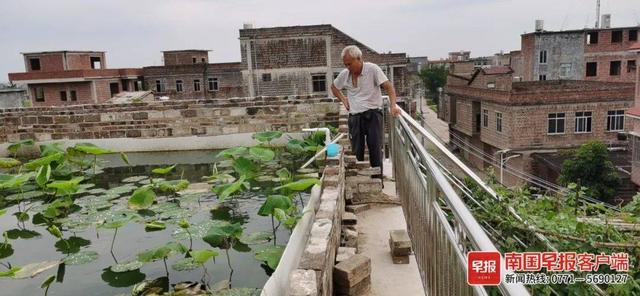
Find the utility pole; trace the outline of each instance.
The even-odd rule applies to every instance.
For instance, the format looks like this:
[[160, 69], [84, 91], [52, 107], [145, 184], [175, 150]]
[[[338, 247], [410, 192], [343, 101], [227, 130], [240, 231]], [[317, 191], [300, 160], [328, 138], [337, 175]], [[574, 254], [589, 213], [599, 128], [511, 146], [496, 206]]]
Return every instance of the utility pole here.
[[596, 11], [596, 19], [595, 28], [598, 29], [600, 28], [600, 0], [597, 0]]

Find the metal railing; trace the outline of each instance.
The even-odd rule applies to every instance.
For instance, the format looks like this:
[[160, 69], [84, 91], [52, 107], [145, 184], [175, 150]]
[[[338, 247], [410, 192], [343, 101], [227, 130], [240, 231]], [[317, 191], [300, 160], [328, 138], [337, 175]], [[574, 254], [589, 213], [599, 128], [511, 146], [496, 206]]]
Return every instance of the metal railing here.
[[[402, 111], [402, 117], [389, 121], [391, 154], [397, 191], [402, 203], [408, 230], [416, 257], [426, 295], [488, 295], [483, 286], [472, 286], [467, 284], [467, 251], [498, 251], [492, 242], [435, 163], [410, 126], [416, 123], [406, 112]], [[523, 285], [502, 283], [498, 288], [505, 295], [530, 295]], [[504, 263], [499, 267], [505, 275]]]

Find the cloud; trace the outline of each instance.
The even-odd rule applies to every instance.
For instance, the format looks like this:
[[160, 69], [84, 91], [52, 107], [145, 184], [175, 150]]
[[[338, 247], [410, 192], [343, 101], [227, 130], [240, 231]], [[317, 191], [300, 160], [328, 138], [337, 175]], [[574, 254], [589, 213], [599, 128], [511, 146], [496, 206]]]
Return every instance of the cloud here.
[[[448, 51], [471, 50], [473, 56], [488, 55], [503, 50], [514, 50], [520, 47], [520, 33], [533, 30], [535, 19], [544, 19], [547, 30], [574, 29], [592, 26], [595, 21], [595, 1], [577, 0], [401, 0], [312, 1], [276, 0], [271, 1], [257, 0], [113, 0], [109, 1], [63, 0], [58, 1], [38, 0], [6, 1], [0, 11], [0, 27], [3, 33], [3, 40], [0, 44], [0, 81], [6, 80], [6, 73], [25, 71], [20, 52], [46, 50], [106, 50], [109, 67], [136, 67], [161, 64], [161, 51], [171, 49], [200, 48], [212, 50], [211, 60], [215, 62], [240, 61], [238, 31], [246, 21], [260, 27], [320, 24], [331, 24], [351, 36], [379, 51], [405, 52], [412, 56], [445, 57]], [[630, 26], [640, 24], [640, 8], [635, 0], [602, 0], [602, 13], [611, 13], [613, 26]]]

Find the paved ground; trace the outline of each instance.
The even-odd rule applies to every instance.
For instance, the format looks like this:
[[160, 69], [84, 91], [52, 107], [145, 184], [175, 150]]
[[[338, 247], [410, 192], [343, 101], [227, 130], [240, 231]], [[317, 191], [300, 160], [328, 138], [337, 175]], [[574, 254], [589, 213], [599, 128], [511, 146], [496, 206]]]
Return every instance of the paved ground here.
[[[424, 295], [423, 288], [414, 256], [410, 256], [410, 264], [393, 264], [391, 259], [390, 250], [388, 242], [390, 230], [407, 229], [401, 205], [389, 205], [373, 204], [370, 209], [358, 214], [359, 246], [359, 252], [371, 258], [372, 270], [372, 284], [369, 296], [405, 295], [409, 296], [418, 295]], [[385, 187], [383, 191], [390, 196], [395, 196], [395, 182], [385, 181]], [[390, 176], [391, 172], [391, 162], [384, 163], [385, 175]]]

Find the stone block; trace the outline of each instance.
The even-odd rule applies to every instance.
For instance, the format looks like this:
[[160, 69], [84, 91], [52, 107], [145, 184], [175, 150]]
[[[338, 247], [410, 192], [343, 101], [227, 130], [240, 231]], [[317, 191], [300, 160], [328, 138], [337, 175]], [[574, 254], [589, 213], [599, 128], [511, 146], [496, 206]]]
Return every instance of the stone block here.
[[411, 254], [411, 243], [410, 239], [406, 230], [389, 230], [389, 237], [390, 235], [389, 241], [391, 253], [394, 256], [405, 256]]
[[393, 256], [392, 254], [392, 260], [393, 264], [409, 264], [409, 262], [410, 260], [408, 255], [400, 256]]
[[346, 225], [347, 226], [352, 225], [356, 225], [357, 223], [357, 218], [355, 214], [350, 212], [345, 212], [342, 217], [342, 225]]
[[340, 179], [338, 175], [333, 175], [329, 176], [325, 176], [323, 180], [323, 187], [336, 187], [339, 185]]
[[337, 200], [323, 200], [320, 204], [318, 210], [316, 214], [316, 219], [326, 219], [333, 220], [334, 217], [336, 212], [337, 204]]
[[318, 295], [318, 288], [316, 276], [316, 272], [313, 270], [308, 270], [296, 269], [290, 274], [289, 281], [289, 289], [287, 295], [292, 296], [313, 296]]
[[336, 291], [348, 291], [364, 280], [370, 278], [371, 270], [371, 261], [369, 257], [360, 254], [356, 254], [348, 259], [341, 262], [334, 266], [333, 273], [333, 277]]
[[[366, 167], [357, 171], [357, 174], [363, 176], [368, 176], [370, 177], [375, 175], [379, 175], [381, 174], [381, 170], [380, 167], [370, 167]], [[366, 162], [368, 166], [369, 164], [370, 163]]]
[[355, 166], [356, 169], [361, 170], [366, 169], [371, 167], [370, 162], [368, 161], [356, 161]]
[[361, 282], [352, 287], [347, 288], [343, 287], [337, 287], [336, 285], [336, 289], [334, 295], [339, 296], [362, 296], [367, 295], [371, 288], [371, 277], [369, 276], [361, 281]]
[[338, 263], [346, 260], [357, 254], [356, 253], [357, 249], [352, 247], [339, 247], [337, 253], [336, 258], [336, 262]]
[[358, 237], [358, 231], [355, 231], [357, 230], [351, 228], [345, 227], [342, 232], [342, 245], [346, 247], [355, 248], [357, 249]]
[[340, 171], [340, 168], [337, 166], [328, 166], [324, 168], [323, 174], [324, 176], [328, 176], [339, 175]]
[[299, 266], [300, 268], [305, 269], [322, 270], [329, 256], [330, 246], [330, 236], [333, 225], [329, 219], [316, 219], [312, 226], [309, 238], [301, 259]]
[[360, 205], [352, 205], [346, 206], [346, 211], [349, 212], [356, 214], [363, 212], [371, 208], [369, 204], [362, 204]]

